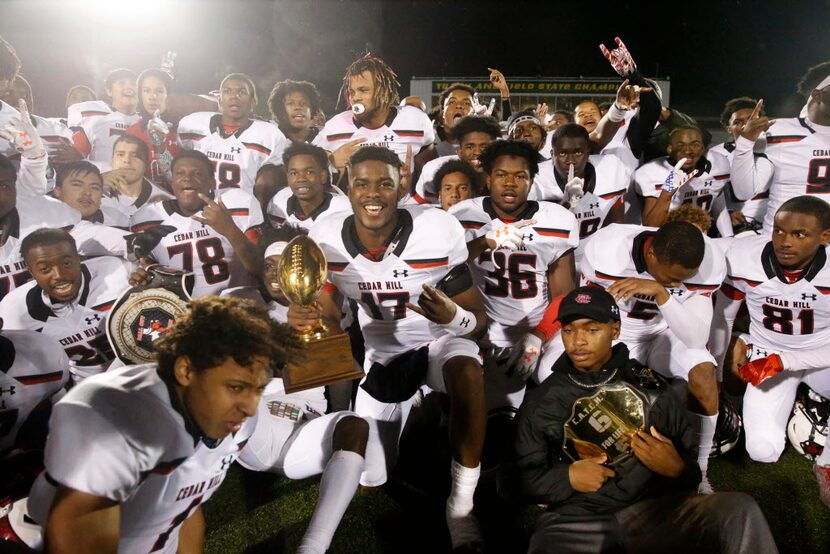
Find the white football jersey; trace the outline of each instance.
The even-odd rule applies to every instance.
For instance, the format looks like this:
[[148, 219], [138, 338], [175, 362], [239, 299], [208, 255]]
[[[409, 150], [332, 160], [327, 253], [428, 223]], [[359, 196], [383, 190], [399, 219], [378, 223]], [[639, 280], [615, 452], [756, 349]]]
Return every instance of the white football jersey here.
[[[19, 119], [20, 115], [16, 109], [7, 103], [0, 100], [0, 128], [5, 128], [5, 125], [13, 118]], [[0, 136], [0, 153], [10, 158], [15, 157], [19, 157], [19, 154], [12, 144]]]
[[[633, 225], [612, 224], [596, 232], [587, 243], [581, 267], [581, 285], [595, 285], [607, 288], [616, 281], [627, 278], [655, 279], [647, 272], [644, 254], [646, 241], [655, 234], [656, 228]], [[672, 297], [681, 304], [698, 295], [711, 296], [721, 285], [726, 274], [726, 265], [722, 250], [704, 236], [705, 248], [704, 258], [697, 273], [676, 288], [667, 288]], [[653, 296], [634, 295], [629, 301], [617, 301], [620, 310], [622, 323], [621, 340], [640, 339], [659, 332], [668, 327]]]
[[429, 161], [423, 166], [414, 190], [411, 195], [413, 200], [419, 204], [440, 204], [439, 192], [436, 185], [433, 181], [436, 173], [447, 161], [460, 160], [459, 156], [454, 154], [440, 157]]
[[[730, 181], [724, 188], [724, 192], [726, 204], [729, 211], [741, 211], [746, 218], [762, 223], [767, 210], [769, 194], [768, 188], [756, 194], [750, 200], [744, 201], [739, 200], [735, 197]], [[735, 144], [733, 141], [726, 143], [721, 143], [710, 148], [709, 152], [719, 154], [725, 157], [731, 166]]]
[[722, 292], [734, 300], [744, 299], [750, 316], [750, 334], [754, 345], [769, 349], [770, 353], [813, 349], [827, 345], [830, 340], [830, 269], [825, 248], [820, 248], [812, 264], [804, 270], [802, 278], [790, 284], [775, 256], [769, 236], [761, 235], [736, 239], [726, 254], [728, 273]]
[[[727, 159], [715, 153], [708, 153], [706, 159], [702, 158], [698, 168], [699, 173], [676, 191], [672, 197], [669, 210], [676, 210], [681, 204], [693, 203], [707, 212], [711, 212], [715, 198], [719, 196], [730, 177], [730, 165]], [[634, 173], [635, 189], [638, 196], [656, 198], [660, 196], [666, 179], [673, 167], [668, 157], [662, 157], [653, 160], [643, 165]]]
[[398, 355], [424, 345], [446, 334], [443, 328], [407, 308], [406, 303], [417, 304], [423, 284], [437, 285], [455, 266], [465, 263], [468, 255], [463, 229], [456, 219], [445, 212], [429, 207], [412, 205], [398, 209], [399, 223], [385, 256], [379, 261], [372, 261], [356, 235], [354, 215], [344, 212], [325, 218], [311, 229], [310, 237], [321, 246], [328, 262], [329, 280], [345, 297], [356, 301], [359, 307], [359, 323], [365, 339], [367, 360], [377, 360], [377, 356]]
[[802, 195], [816, 195], [826, 201], [830, 200], [830, 151], [830, 127], [817, 125], [803, 118], [777, 119], [766, 133], [766, 146], [764, 154], [774, 166], [774, 172], [769, 187], [769, 202], [764, 221], [764, 229], [772, 230], [775, 212], [786, 200]]
[[351, 203], [347, 196], [326, 192], [323, 203], [307, 217], [300, 207], [298, 201], [289, 187], [285, 187], [273, 196], [267, 207], [267, 212], [270, 220], [276, 227], [286, 223], [306, 229], [310, 229], [322, 219], [336, 213], [345, 212], [352, 213]]
[[76, 131], [82, 127], [84, 121], [90, 120], [97, 117], [108, 115], [112, 113], [112, 108], [106, 102], [98, 100], [79, 102], [71, 105], [67, 109], [67, 117], [66, 124], [72, 131]]
[[[52, 147], [59, 144], [73, 146], [73, 134], [69, 127], [61, 122], [54, 119], [45, 118], [37, 115], [31, 115], [33, 123], [42, 140], [47, 152], [52, 153]], [[47, 172], [48, 190], [54, 189], [56, 172], [50, 159]]]
[[11, 291], [31, 280], [31, 275], [23, 258], [20, 252], [20, 242], [18, 238], [14, 236], [8, 236], [5, 242], [0, 248], [0, 302]]
[[[486, 248], [471, 265], [473, 279], [481, 294], [490, 323], [488, 329], [488, 341], [497, 346], [511, 346], [540, 322], [550, 301], [547, 275], [549, 266], [562, 256], [577, 247], [579, 239], [579, 229], [574, 215], [564, 208], [554, 203], [529, 201], [526, 209], [516, 220], [535, 219], [534, 225], [523, 228], [524, 246], [516, 250], [502, 248], [493, 253]], [[467, 243], [511, 222], [500, 219], [494, 208], [490, 197], [480, 197], [462, 201], [450, 208], [449, 213], [457, 218], [465, 230]]]
[[412, 156], [417, 155], [420, 150], [431, 145], [435, 138], [433, 125], [426, 114], [419, 109], [411, 106], [392, 106], [385, 124], [375, 130], [356, 125], [351, 109], [336, 115], [327, 121], [324, 127], [311, 143], [332, 152], [350, 141], [365, 137], [366, 141], [357, 146], [378, 146], [388, 148], [397, 154], [401, 161], [405, 163], [407, 146], [412, 145]]
[[0, 352], [2, 356], [0, 363], [0, 452], [7, 451], [14, 446], [19, 429], [23, 425], [34, 408], [43, 401], [53, 396], [65, 386], [69, 378], [69, 362], [63, 351], [55, 347], [51, 339], [35, 332], [20, 330], [3, 330], [0, 334]]
[[[135, 233], [142, 232], [165, 233], [152, 252], [153, 256], [160, 264], [174, 268], [193, 272], [195, 279], [193, 298], [218, 293], [228, 287], [250, 284], [250, 277], [242, 264], [238, 259], [229, 240], [210, 227], [179, 213], [175, 200], [167, 200], [143, 206], [133, 217], [131, 230]], [[239, 189], [232, 189], [222, 195], [222, 200], [239, 229], [253, 239], [263, 221], [259, 203], [254, 197]], [[200, 210], [195, 216], [203, 215]]]
[[87, 260], [82, 263], [82, 283], [78, 297], [69, 303], [54, 303], [33, 280], [9, 293], [0, 303], [0, 316], [3, 320], [4, 329], [21, 329], [37, 331], [52, 339], [55, 346], [63, 349], [70, 360], [72, 373], [76, 381], [103, 371], [115, 357], [106, 338], [105, 320], [108, 312], [121, 293], [129, 287], [129, 265], [117, 258], [105, 256]]
[[252, 119], [232, 133], [226, 133], [223, 128], [221, 114], [212, 112], [197, 112], [182, 118], [178, 126], [178, 141], [185, 149], [193, 149], [203, 152], [214, 164], [217, 189], [241, 188], [252, 195], [257, 172], [263, 164], [282, 165], [282, 155], [284, 150], [290, 143], [276, 125], [270, 122]]
[[73, 141], [78, 150], [87, 155], [87, 159], [98, 167], [102, 172], [110, 170], [115, 141], [126, 132], [129, 127], [138, 121], [140, 117], [138, 113], [128, 115], [117, 111], [112, 111], [107, 114], [84, 118], [80, 125], [80, 130], [75, 133]]
[[120, 504], [120, 531], [119, 552], [147, 552], [176, 553], [181, 524], [216, 491], [247, 442], [256, 423], [256, 416], [246, 420], [241, 429], [209, 447], [184, 411], [180, 402], [158, 375], [154, 364], [122, 367], [94, 377], [74, 388], [55, 405], [45, 452], [45, 472], [38, 479], [29, 498], [30, 515], [38, 522], [45, 523], [58, 484], [92, 495], [109, 499]]
[[171, 194], [157, 186], [147, 179], [144, 179], [138, 196], [133, 198], [120, 193], [108, 186], [101, 200], [101, 210], [105, 213], [113, 211], [117, 211], [129, 218], [135, 214], [140, 208], [147, 204], [173, 198]]

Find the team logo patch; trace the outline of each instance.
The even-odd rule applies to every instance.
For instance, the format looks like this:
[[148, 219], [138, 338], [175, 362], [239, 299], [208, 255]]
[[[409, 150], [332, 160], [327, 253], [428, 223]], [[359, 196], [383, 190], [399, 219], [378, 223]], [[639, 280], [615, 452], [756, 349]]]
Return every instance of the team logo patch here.
[[270, 414], [273, 416], [286, 419], [297, 422], [302, 418], [303, 413], [299, 406], [279, 401], [270, 401], [266, 403]]
[[591, 300], [591, 299], [590, 295], [586, 294], [580, 294], [575, 297], [575, 302], [581, 304], [589, 304]]

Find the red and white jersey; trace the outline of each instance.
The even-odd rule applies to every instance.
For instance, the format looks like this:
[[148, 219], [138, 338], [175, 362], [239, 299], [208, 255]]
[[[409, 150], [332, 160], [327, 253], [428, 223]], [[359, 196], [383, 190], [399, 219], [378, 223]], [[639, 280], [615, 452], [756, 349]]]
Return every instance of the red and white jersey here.
[[120, 194], [115, 190], [106, 186], [106, 190], [101, 200], [101, 208], [103, 212], [113, 211], [117, 211], [129, 218], [135, 214], [140, 208], [146, 204], [174, 198], [171, 194], [157, 186], [147, 179], [142, 180], [142, 187], [137, 197], [130, 197], [124, 194]]
[[459, 160], [459, 156], [454, 154], [440, 157], [429, 161], [423, 166], [414, 190], [411, 195], [412, 199], [419, 204], [440, 204], [438, 185], [433, 182], [434, 177], [438, 170], [446, 163], [450, 161]]
[[69, 361], [63, 351], [55, 347], [51, 339], [35, 332], [20, 330], [3, 330], [0, 334], [0, 352], [2, 356], [0, 363], [0, 452], [6, 451], [14, 446], [20, 428], [34, 408], [43, 401], [51, 397], [65, 386], [69, 378]]
[[378, 146], [387, 148], [396, 153], [403, 163], [406, 158], [407, 145], [411, 145], [413, 157], [421, 150], [431, 145], [435, 139], [434, 128], [427, 115], [419, 109], [411, 106], [392, 106], [385, 124], [375, 130], [356, 125], [352, 111], [349, 110], [336, 115], [327, 121], [324, 127], [311, 143], [332, 152], [348, 142], [364, 137], [367, 141], [357, 146]]
[[[493, 253], [488, 247], [471, 265], [473, 279], [482, 296], [484, 306], [490, 322], [488, 329], [488, 341], [497, 346], [508, 346], [516, 342], [540, 322], [549, 303], [548, 268], [563, 255], [577, 247], [579, 237], [576, 219], [568, 210], [554, 203], [529, 201], [526, 209], [516, 220], [535, 219], [534, 225], [523, 228], [524, 246], [516, 250], [502, 248]], [[462, 201], [450, 208], [449, 213], [457, 218], [464, 228], [467, 242], [483, 236], [489, 231], [501, 228], [513, 221], [502, 220], [495, 211], [490, 197], [480, 197]]]
[[734, 240], [726, 255], [728, 273], [721, 292], [734, 300], [744, 299], [750, 318], [750, 333], [754, 345], [769, 349], [770, 353], [813, 349], [830, 343], [830, 266], [825, 249], [821, 248], [810, 266], [803, 271], [802, 278], [792, 283], [788, 281], [775, 256], [769, 236], [761, 235], [746, 237]]
[[178, 544], [180, 526], [197, 507], [208, 500], [223, 481], [230, 467], [246, 444], [256, 423], [257, 416], [247, 419], [239, 431], [219, 441], [204, 439], [185, 414], [184, 407], [158, 375], [154, 364], [119, 368], [91, 378], [75, 387], [55, 405], [45, 452], [45, 472], [38, 478], [29, 497], [28, 506], [32, 517], [42, 524], [48, 516], [58, 484], [95, 496], [106, 498], [120, 504], [120, 529], [119, 552], [145, 552], [176, 553]]
[[72, 302], [56, 303], [32, 280], [9, 293], [0, 303], [0, 316], [3, 320], [4, 329], [21, 329], [37, 331], [52, 339], [55, 346], [63, 349], [70, 360], [72, 373], [76, 381], [104, 371], [114, 357], [106, 336], [105, 321], [108, 312], [121, 293], [129, 287], [128, 281], [130, 273], [129, 264], [117, 258], [105, 256], [84, 261], [81, 266], [82, 280], [80, 292]]
[[80, 129], [74, 133], [73, 138], [74, 146], [102, 171], [110, 171], [114, 145], [116, 140], [125, 133], [127, 129], [141, 118], [137, 113], [127, 115], [117, 111], [111, 111], [105, 115], [98, 115], [84, 118], [80, 125]]
[[82, 219], [80, 212], [61, 201], [47, 196], [25, 196], [18, 194], [16, 202], [16, 210], [19, 215], [19, 226], [20, 232], [18, 236], [21, 240], [33, 231], [43, 227], [58, 228], [68, 228], [79, 223]]
[[763, 153], [772, 164], [774, 169], [769, 186], [769, 200], [768, 207], [764, 220], [764, 228], [772, 231], [774, 214], [785, 201], [801, 195], [816, 195], [826, 201], [830, 201], [830, 136], [830, 126], [821, 126], [802, 118], [778, 119], [766, 133], [766, 147]]
[[[768, 188], [758, 193], [749, 200], [745, 201], [738, 200], [735, 196], [730, 181], [724, 188], [726, 206], [729, 211], [740, 211], [747, 218], [762, 223], [767, 210], [769, 194]], [[714, 146], [709, 149], [709, 153], [715, 153], [724, 156], [730, 164], [730, 171], [735, 147], [735, 142], [725, 142]]]
[[407, 308], [406, 303], [417, 304], [423, 284], [437, 285], [455, 266], [466, 263], [468, 253], [463, 229], [455, 218], [443, 211], [424, 206], [410, 205], [398, 209], [399, 222], [388, 248], [380, 261], [374, 261], [358, 239], [354, 221], [354, 215], [344, 212], [325, 218], [311, 229], [310, 237], [321, 246], [328, 262], [329, 282], [347, 298], [355, 300], [359, 307], [359, 323], [365, 339], [368, 360], [374, 361], [382, 357], [401, 354], [424, 345], [446, 334], [443, 328]]
[[[676, 191], [672, 197], [669, 210], [676, 210], [681, 204], [693, 203], [706, 211], [711, 212], [715, 198], [720, 195], [725, 185], [729, 182], [730, 174], [730, 165], [727, 159], [717, 153], [709, 153], [698, 165], [698, 174]], [[643, 165], [634, 173], [635, 191], [639, 196], [656, 198], [660, 196], [665, 181], [673, 167], [668, 157], [661, 157], [653, 160]]]
[[224, 132], [221, 114], [212, 112], [197, 112], [181, 119], [178, 126], [178, 139], [183, 148], [202, 151], [214, 164], [216, 181], [218, 189], [240, 188], [252, 195], [257, 172], [263, 164], [282, 165], [282, 155], [284, 150], [290, 143], [276, 125], [270, 122], [255, 120], [251, 120], [231, 133]]
[[111, 114], [113, 109], [105, 102], [98, 100], [79, 102], [71, 105], [67, 109], [67, 114], [66, 125], [74, 132], [81, 128], [84, 122], [91, 119]]
[[[151, 253], [160, 264], [182, 270], [193, 272], [195, 279], [193, 298], [218, 293], [228, 287], [250, 284], [250, 277], [237, 256], [229, 240], [210, 227], [180, 213], [174, 199], [145, 205], [133, 216], [131, 231], [137, 232], [165, 233]], [[254, 197], [239, 189], [232, 189], [222, 195], [222, 200], [237, 227], [253, 241], [257, 238], [258, 228], [263, 222], [260, 205]], [[202, 211], [194, 215], [201, 217]]]
[[279, 226], [286, 223], [309, 230], [322, 219], [336, 213], [345, 212], [352, 213], [351, 203], [347, 196], [326, 192], [322, 203], [308, 217], [302, 210], [297, 199], [289, 187], [285, 187], [273, 196], [267, 207], [268, 217], [274, 225]]
[[15, 236], [8, 236], [5, 242], [0, 248], [0, 302], [11, 291], [31, 280], [32, 278], [27, 266], [20, 252], [20, 240]]
[[[596, 232], [587, 242], [581, 266], [581, 285], [596, 285], [606, 289], [615, 282], [627, 278], [654, 279], [647, 271], [644, 253], [646, 243], [656, 232], [655, 228], [633, 225], [612, 224]], [[699, 295], [711, 296], [721, 285], [726, 274], [726, 265], [722, 250], [704, 236], [705, 248], [704, 258], [697, 273], [676, 288], [667, 288], [673, 299], [682, 304]], [[629, 301], [617, 301], [620, 310], [622, 323], [621, 340], [632, 338], [640, 339], [659, 332], [668, 326], [653, 296], [634, 295]]]

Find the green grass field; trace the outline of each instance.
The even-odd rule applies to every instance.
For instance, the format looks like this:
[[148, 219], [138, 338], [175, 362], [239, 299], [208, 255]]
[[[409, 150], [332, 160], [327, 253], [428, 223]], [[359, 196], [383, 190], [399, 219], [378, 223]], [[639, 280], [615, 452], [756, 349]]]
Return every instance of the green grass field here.
[[[402, 446], [401, 459], [392, 479], [383, 488], [358, 492], [340, 526], [330, 549], [330, 553], [444, 553], [450, 550], [443, 512], [449, 484], [448, 471], [449, 456], [445, 439], [433, 430], [410, 432]], [[319, 478], [293, 481], [266, 474], [256, 474], [234, 466], [220, 490], [206, 506], [207, 528], [207, 551], [213, 553], [293, 553], [308, 523], [317, 498]], [[757, 500], [768, 520], [781, 552], [830, 553], [830, 510], [819, 501], [810, 462], [789, 448], [776, 465], [752, 463], [739, 445], [734, 451], [711, 462], [710, 479], [716, 490], [746, 491]], [[488, 552], [507, 554], [525, 552], [538, 508], [510, 503], [497, 497], [493, 480], [482, 479], [476, 498], [477, 513], [481, 522]]]

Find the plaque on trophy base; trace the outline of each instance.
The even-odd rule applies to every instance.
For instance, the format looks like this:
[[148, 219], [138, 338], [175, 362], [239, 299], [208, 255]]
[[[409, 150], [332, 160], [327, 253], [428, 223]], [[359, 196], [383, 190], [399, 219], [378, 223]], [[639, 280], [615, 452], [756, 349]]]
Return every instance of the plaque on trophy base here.
[[349, 336], [345, 334], [341, 334], [303, 343], [303, 358], [296, 363], [289, 364], [283, 372], [283, 381], [286, 392], [290, 393], [344, 381], [362, 378], [364, 374], [352, 357]]

